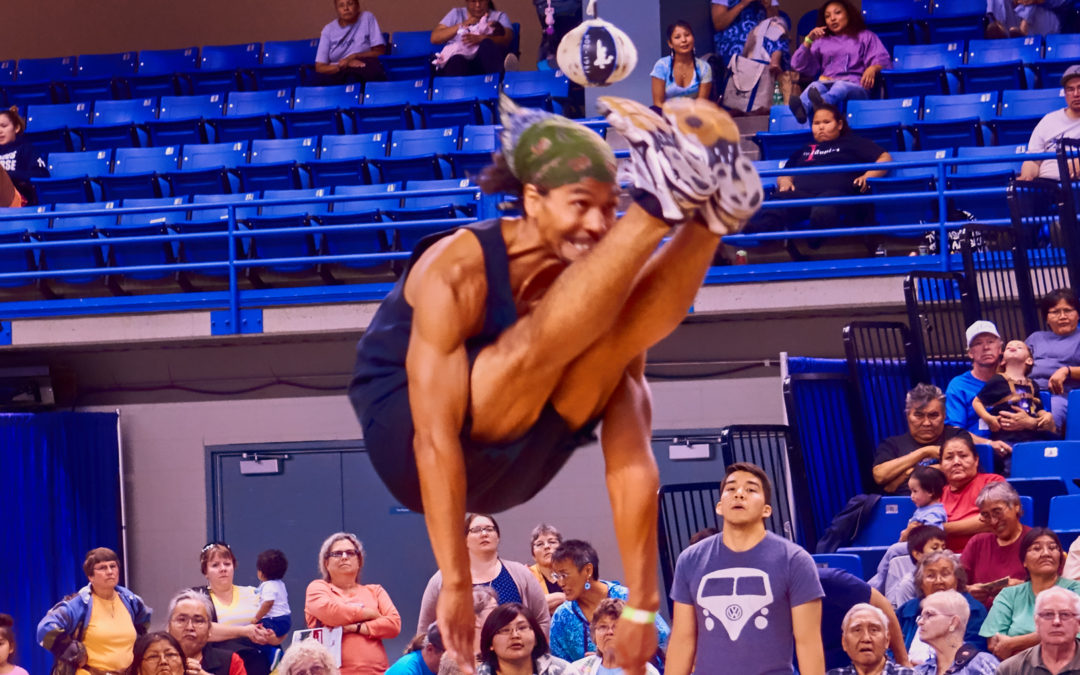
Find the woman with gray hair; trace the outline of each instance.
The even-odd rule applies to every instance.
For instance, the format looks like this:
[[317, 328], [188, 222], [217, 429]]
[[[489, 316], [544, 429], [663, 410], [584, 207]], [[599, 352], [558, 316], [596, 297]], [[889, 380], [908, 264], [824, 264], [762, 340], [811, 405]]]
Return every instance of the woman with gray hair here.
[[987, 608], [967, 592], [965, 572], [957, 555], [949, 551], [939, 551], [925, 555], [916, 569], [914, 577], [916, 596], [896, 610], [911, 661], [916, 664], [929, 658], [930, 646], [918, 638], [918, 622], [921, 601], [931, 594], [942, 591], [956, 591], [968, 602], [967, 622], [964, 634], [965, 641], [973, 644], [981, 649], [985, 649], [987, 641], [978, 634], [987, 615]]
[[382, 640], [395, 637], [400, 633], [401, 621], [399, 614], [386, 591], [379, 585], [360, 583], [364, 560], [363, 545], [353, 533], [338, 532], [328, 537], [321, 546], [318, 559], [318, 567], [322, 578], [312, 581], [307, 588], [305, 603], [305, 618], [308, 627], [343, 627], [341, 666], [341, 675], [372, 675], [382, 673], [390, 666]]
[[976, 499], [980, 519], [993, 530], [974, 535], [965, 546], [961, 555], [961, 561], [968, 578], [968, 591], [989, 609], [999, 591], [1007, 586], [1020, 584], [1027, 579], [1027, 573], [1019, 557], [1021, 540], [1024, 534], [1032, 528], [1020, 522], [1022, 511], [1019, 494], [1008, 482], [993, 482], [984, 486]]
[[181, 646], [184, 658], [184, 670], [186, 675], [246, 675], [247, 671], [243, 661], [237, 653], [228, 649], [207, 645], [210, 635], [213, 607], [209, 596], [197, 589], [189, 589], [181, 592], [172, 598], [168, 608], [167, 631]]
[[293, 643], [285, 653], [276, 671], [276, 675], [339, 675], [339, 669], [335, 666], [333, 657], [327, 648], [318, 641], [313, 639], [306, 639]]
[[873, 464], [873, 478], [885, 493], [893, 495], [909, 495], [908, 479], [917, 464], [938, 464], [942, 443], [963, 430], [945, 425], [945, 397], [940, 388], [930, 384], [919, 384], [907, 393], [905, 403], [905, 413], [908, 429], [907, 433], [887, 438], [880, 443], [875, 454]]
[[549, 612], [553, 613], [557, 607], [565, 601], [565, 595], [560, 587], [553, 577], [552, 562], [552, 554], [564, 540], [561, 534], [554, 526], [545, 523], [540, 523], [532, 530], [530, 543], [534, 564], [528, 567], [544, 590]]
[[927, 596], [922, 602], [922, 609], [918, 617], [920, 639], [931, 647], [929, 658], [915, 668], [916, 675], [992, 675], [1000, 664], [999, 659], [965, 640], [965, 626], [969, 625], [970, 604], [962, 594], [953, 590], [942, 590]]

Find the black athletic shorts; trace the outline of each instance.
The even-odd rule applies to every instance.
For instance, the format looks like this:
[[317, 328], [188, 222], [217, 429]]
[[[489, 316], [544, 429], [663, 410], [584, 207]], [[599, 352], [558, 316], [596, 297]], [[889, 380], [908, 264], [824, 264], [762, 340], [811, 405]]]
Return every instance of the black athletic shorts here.
[[[469, 438], [469, 420], [461, 434], [467, 479], [467, 511], [490, 513], [502, 511], [530, 500], [553, 478], [577, 448], [595, 441], [594, 430], [600, 419], [590, 420], [581, 430], [571, 430], [549, 401], [531, 428], [515, 440], [497, 444], [481, 443]], [[420, 488], [413, 447], [414, 429], [407, 389], [403, 387], [387, 398], [358, 413], [363, 429], [365, 446], [376, 471], [393, 496], [412, 511], [423, 512]]]

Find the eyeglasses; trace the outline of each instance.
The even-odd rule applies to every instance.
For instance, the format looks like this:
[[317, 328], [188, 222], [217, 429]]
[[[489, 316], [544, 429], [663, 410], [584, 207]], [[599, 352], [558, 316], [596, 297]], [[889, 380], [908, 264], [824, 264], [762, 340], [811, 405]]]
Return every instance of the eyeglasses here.
[[991, 522], [1001, 520], [1004, 516], [1007, 510], [1003, 507], [997, 507], [988, 511], [980, 511], [979, 516], [980, 519], [985, 522]]
[[568, 573], [561, 573], [553, 571], [551, 575], [552, 580], [559, 584], [562, 581], [567, 579], [571, 575]]
[[182, 655], [174, 650], [169, 650], [167, 651], [145, 654], [143, 660], [147, 662], [156, 663], [173, 662], [182, 660]]
[[616, 630], [616, 624], [613, 622], [606, 622], [594, 624], [594, 630], [597, 635], [609, 633], [614, 634]]
[[306, 668], [296, 669], [292, 670], [292, 675], [325, 675], [329, 672], [327, 668], [321, 664], [313, 664]]
[[496, 532], [495, 528], [492, 526], [476, 526], [468, 528], [468, 532], [472, 534], [492, 534]]
[[359, 557], [359, 552], [355, 550], [343, 550], [341, 551], [331, 551], [327, 553], [327, 558], [332, 559], [336, 558], [343, 560], [356, 557]]
[[496, 635], [508, 637], [514, 634], [524, 634], [533, 632], [531, 625], [523, 621], [512, 625], [508, 625], [496, 631]]
[[[1068, 308], [1064, 308], [1052, 309], [1047, 312], [1047, 316], [1067, 316], [1076, 313], [1077, 310], [1070, 307]], [[1080, 92], [1080, 88], [1078, 88], [1076, 92], [1069, 92], [1074, 93]]]
[[1050, 622], [1059, 621], [1063, 623], [1071, 621], [1077, 618], [1077, 613], [1070, 611], [1063, 611], [1045, 610], [1040, 612], [1036, 616], [1041, 620]]
[[916, 620], [917, 623], [924, 623], [935, 617], [940, 616], [949, 616], [932, 609], [923, 610], [917, 617]]
[[189, 624], [198, 627], [207, 625], [209, 621], [206, 617], [200, 616], [177, 615], [171, 618], [170, 622], [179, 625], [184, 625]]

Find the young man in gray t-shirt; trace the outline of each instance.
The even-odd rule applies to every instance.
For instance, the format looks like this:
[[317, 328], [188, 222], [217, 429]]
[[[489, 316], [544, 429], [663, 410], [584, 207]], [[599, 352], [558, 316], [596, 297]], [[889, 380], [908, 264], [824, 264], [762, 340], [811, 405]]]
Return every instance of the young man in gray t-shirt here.
[[[1027, 153], [1039, 153], [1056, 152], [1062, 139], [1080, 139], [1080, 64], [1068, 67], [1062, 78], [1061, 85], [1064, 90], [1066, 104], [1065, 108], [1053, 111], [1045, 115], [1036, 126], [1032, 133], [1027, 148]], [[1027, 160], [1022, 164], [1020, 179], [1029, 180], [1044, 178], [1060, 180], [1058, 163], [1056, 159]], [[1080, 173], [1078, 166], [1072, 172]]]
[[727, 467], [717, 511], [723, 520], [723, 531], [687, 548], [678, 558], [671, 595], [675, 603], [665, 674], [670, 675], [727, 671], [758, 674], [793, 673], [792, 653], [796, 654], [802, 675], [823, 675], [825, 662], [820, 630], [822, 589], [813, 559], [803, 548], [765, 530], [764, 519], [771, 515], [771, 484], [766, 474], [754, 464], [737, 463]]

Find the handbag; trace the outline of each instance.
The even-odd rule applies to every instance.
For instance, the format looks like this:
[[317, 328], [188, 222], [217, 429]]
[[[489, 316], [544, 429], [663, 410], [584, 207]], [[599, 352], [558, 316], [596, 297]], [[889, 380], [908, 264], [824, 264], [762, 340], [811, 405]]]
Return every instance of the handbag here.
[[771, 105], [775, 84], [775, 80], [768, 66], [768, 62], [748, 58], [738, 54], [733, 54], [727, 67], [726, 82], [722, 100], [724, 107], [748, 113], [756, 109], [767, 108]]

